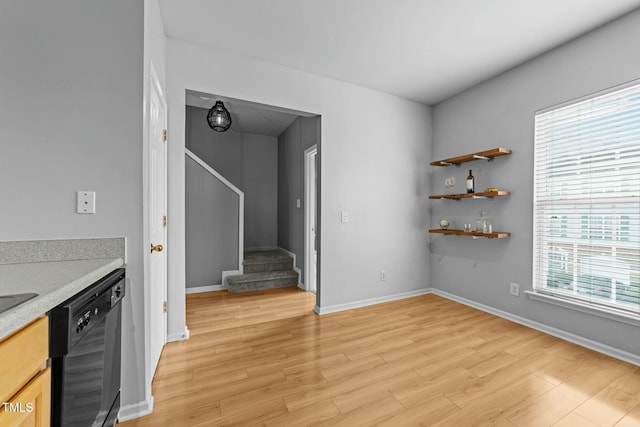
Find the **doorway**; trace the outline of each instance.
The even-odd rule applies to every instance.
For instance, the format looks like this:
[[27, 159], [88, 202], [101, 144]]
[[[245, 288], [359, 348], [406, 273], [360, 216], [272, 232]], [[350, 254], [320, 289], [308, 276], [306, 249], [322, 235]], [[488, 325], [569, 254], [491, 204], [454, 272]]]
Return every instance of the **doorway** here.
[[[255, 290], [297, 285], [305, 290], [320, 291], [319, 275], [320, 251], [317, 212], [320, 208], [318, 200], [320, 145], [320, 116], [316, 115], [224, 96], [188, 90], [186, 94], [185, 136], [186, 160], [185, 198], [186, 294], [226, 289], [231, 277], [235, 290], [237, 282], [258, 282], [249, 286]], [[222, 102], [233, 118], [231, 128], [224, 132], [212, 132], [207, 123], [208, 110], [218, 101]], [[244, 248], [248, 257], [267, 256], [267, 252], [283, 252], [292, 259], [292, 269], [283, 260], [276, 265], [262, 266], [255, 272], [253, 267], [245, 270], [244, 253], [233, 248]], [[244, 198], [243, 224], [235, 219], [237, 211], [236, 196], [225, 183], [232, 184]], [[305, 238], [305, 222], [311, 221], [314, 236]], [[254, 277], [249, 274], [274, 272], [268, 277]], [[309, 167], [305, 167], [305, 152], [309, 155]], [[307, 241], [312, 243], [312, 252], [304, 245]], [[305, 182], [305, 168], [311, 173]], [[267, 264], [269, 260], [260, 258], [260, 264]], [[306, 270], [307, 264], [313, 272], [310, 276]], [[201, 162], [192, 162], [197, 157]]]
[[317, 144], [304, 151], [304, 195], [305, 201], [304, 224], [304, 247], [305, 261], [304, 265], [306, 290], [315, 293], [317, 292], [317, 222]]

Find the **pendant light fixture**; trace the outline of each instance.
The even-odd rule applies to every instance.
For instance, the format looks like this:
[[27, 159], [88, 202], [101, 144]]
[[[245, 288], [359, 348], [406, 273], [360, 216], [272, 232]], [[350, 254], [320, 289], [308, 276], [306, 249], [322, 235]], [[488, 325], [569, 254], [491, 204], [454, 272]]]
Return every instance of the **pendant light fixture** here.
[[222, 101], [216, 101], [215, 105], [208, 111], [207, 118], [208, 123], [211, 128], [215, 131], [220, 132], [224, 132], [228, 130], [232, 122], [230, 114], [224, 105]]

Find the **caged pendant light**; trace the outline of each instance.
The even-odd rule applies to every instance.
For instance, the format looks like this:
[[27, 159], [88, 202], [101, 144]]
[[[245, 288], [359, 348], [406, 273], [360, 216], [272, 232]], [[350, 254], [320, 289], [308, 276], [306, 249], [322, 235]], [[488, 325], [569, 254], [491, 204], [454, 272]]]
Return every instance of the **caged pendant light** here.
[[208, 123], [211, 128], [215, 131], [220, 132], [224, 132], [230, 128], [232, 122], [231, 117], [229, 111], [225, 107], [222, 101], [216, 101], [215, 105], [208, 111], [207, 118]]

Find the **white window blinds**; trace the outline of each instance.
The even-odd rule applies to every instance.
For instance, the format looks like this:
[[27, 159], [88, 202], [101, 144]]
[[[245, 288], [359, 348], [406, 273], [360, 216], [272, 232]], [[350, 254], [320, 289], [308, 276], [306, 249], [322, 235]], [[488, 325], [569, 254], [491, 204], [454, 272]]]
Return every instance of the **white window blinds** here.
[[602, 307], [640, 313], [640, 81], [626, 85], [535, 113], [534, 210], [534, 254], [533, 283], [535, 291], [578, 300]]

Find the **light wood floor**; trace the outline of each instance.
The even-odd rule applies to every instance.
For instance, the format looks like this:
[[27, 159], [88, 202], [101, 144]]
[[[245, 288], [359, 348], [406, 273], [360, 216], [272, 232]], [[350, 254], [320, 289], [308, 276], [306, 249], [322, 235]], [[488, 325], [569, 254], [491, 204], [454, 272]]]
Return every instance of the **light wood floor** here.
[[168, 344], [163, 353], [153, 385], [155, 408], [153, 414], [121, 425], [128, 427], [145, 426], [270, 426], [313, 425], [336, 426], [505, 426], [640, 426], [640, 372], [639, 368], [434, 295], [429, 295], [321, 316], [312, 313], [315, 296], [292, 288], [262, 292], [231, 294], [225, 291], [187, 295], [187, 321], [192, 337], [187, 341]]

